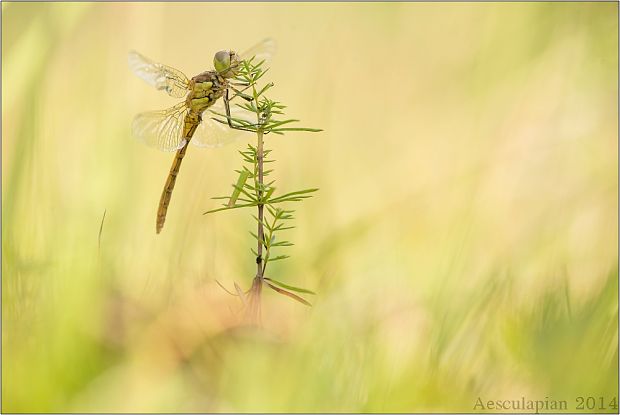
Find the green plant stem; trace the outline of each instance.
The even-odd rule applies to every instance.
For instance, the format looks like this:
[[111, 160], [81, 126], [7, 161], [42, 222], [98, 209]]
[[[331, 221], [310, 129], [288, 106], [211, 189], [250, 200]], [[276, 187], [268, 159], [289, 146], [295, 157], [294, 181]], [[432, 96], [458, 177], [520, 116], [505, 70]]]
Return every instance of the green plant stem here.
[[261, 283], [264, 276], [262, 263], [263, 261], [262, 255], [264, 239], [264, 229], [263, 225], [264, 209], [264, 204], [262, 203], [263, 185], [263, 163], [264, 159], [263, 150], [263, 132], [261, 128], [257, 132], [257, 153], [258, 175], [258, 185], [256, 189], [259, 202], [258, 206], [258, 227], [257, 234], [258, 238], [257, 245], [257, 273], [256, 277], [261, 279]]

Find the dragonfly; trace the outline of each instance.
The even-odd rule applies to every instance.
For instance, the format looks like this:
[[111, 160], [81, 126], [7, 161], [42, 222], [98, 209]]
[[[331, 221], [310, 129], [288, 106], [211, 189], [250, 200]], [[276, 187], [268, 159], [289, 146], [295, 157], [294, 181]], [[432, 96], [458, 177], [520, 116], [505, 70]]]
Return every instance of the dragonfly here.
[[241, 131], [204, 115], [207, 109], [216, 113], [247, 120], [253, 114], [236, 106], [231, 107], [229, 103], [229, 91], [238, 92], [234, 79], [243, 60], [250, 59], [254, 62], [269, 61], [275, 49], [275, 42], [271, 39], [266, 39], [240, 55], [232, 50], [223, 50], [216, 53], [213, 60], [214, 69], [205, 71], [190, 79], [177, 69], [155, 62], [135, 51], [129, 53], [128, 60], [130, 69], [139, 77], [158, 90], [162, 90], [172, 97], [185, 99], [168, 109], [140, 113], [135, 116], [132, 123], [132, 136], [150, 146], [165, 151], [176, 152], [159, 201], [156, 220], [156, 233], [159, 234], [163, 228], [172, 194], [180, 168], [190, 142], [199, 147], [218, 147], [234, 141], [239, 137]]

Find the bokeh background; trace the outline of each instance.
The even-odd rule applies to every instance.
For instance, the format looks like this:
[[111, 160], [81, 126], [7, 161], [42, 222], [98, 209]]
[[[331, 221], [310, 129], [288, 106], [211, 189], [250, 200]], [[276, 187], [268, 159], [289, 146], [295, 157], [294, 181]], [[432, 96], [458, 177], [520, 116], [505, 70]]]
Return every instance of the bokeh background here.
[[[335, 411], [396, 412], [473, 411], [476, 399], [565, 399], [573, 412], [579, 395], [603, 398], [607, 412], [618, 388], [618, 160], [617, 3], [561, 3], [219, 4], [138, 4], [2, 3], [2, 411]], [[270, 290], [263, 290], [263, 329], [249, 329], [240, 324], [241, 302], [216, 285], [249, 287], [254, 273], [250, 211], [234, 211], [204, 217], [201, 213], [216, 206], [211, 197], [229, 193], [244, 141], [214, 150], [191, 148], [185, 159], [162, 235], [154, 234], [156, 207], [173, 155], [153, 150], [130, 138], [130, 123], [136, 112], [170, 107], [177, 101], [149, 87], [129, 71], [125, 57], [131, 48], [192, 76], [211, 67], [213, 53], [224, 48], [243, 50], [269, 35], [279, 43], [268, 78], [277, 84], [270, 97], [286, 102], [288, 115], [325, 131], [318, 134], [298, 133], [266, 138], [274, 157], [278, 190], [319, 187], [316, 197], [297, 206], [297, 228], [289, 232], [291, 259], [273, 265], [268, 276], [317, 291], [310, 309]], [[106, 211], [99, 247], [99, 228]]]

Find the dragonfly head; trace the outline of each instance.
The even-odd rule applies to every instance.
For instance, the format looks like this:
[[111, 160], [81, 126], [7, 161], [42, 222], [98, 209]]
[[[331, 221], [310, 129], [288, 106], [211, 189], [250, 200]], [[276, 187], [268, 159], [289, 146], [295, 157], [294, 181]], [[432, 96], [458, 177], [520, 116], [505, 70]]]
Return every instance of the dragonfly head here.
[[219, 74], [228, 79], [237, 75], [239, 65], [241, 60], [239, 56], [236, 52], [227, 50], [223, 50], [216, 53], [214, 57], [214, 67]]

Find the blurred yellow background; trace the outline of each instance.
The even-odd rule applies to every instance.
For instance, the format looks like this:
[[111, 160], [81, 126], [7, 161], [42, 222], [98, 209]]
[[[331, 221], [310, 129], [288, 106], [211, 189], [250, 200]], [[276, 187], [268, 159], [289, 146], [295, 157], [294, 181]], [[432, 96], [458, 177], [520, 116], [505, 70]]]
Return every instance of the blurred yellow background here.
[[[477, 399], [565, 399], [574, 411], [577, 396], [614, 398], [618, 387], [617, 212], [618, 206], [617, 3], [442, 3], [168, 4], [2, 3], [2, 411], [309, 411], [472, 411]], [[270, 277], [318, 291], [311, 309], [264, 289], [262, 331], [238, 328], [240, 303], [216, 285], [249, 287], [255, 270], [250, 211], [201, 215], [218, 204], [209, 198], [229, 193], [244, 142], [213, 150], [191, 147], [183, 164], [163, 233], [154, 234], [157, 204], [173, 155], [150, 149], [130, 137], [131, 120], [137, 112], [170, 107], [177, 101], [147, 86], [127, 69], [127, 52], [132, 49], [193, 76], [212, 67], [212, 54], [221, 49], [243, 50], [266, 37], [274, 37], [279, 47], [267, 78], [277, 84], [270, 96], [287, 104], [287, 115], [325, 132], [267, 136], [266, 146], [273, 149], [278, 190], [320, 187], [315, 197], [297, 206], [296, 229], [289, 232], [291, 259], [272, 265]], [[105, 210], [106, 215], [98, 251], [99, 227]]]

